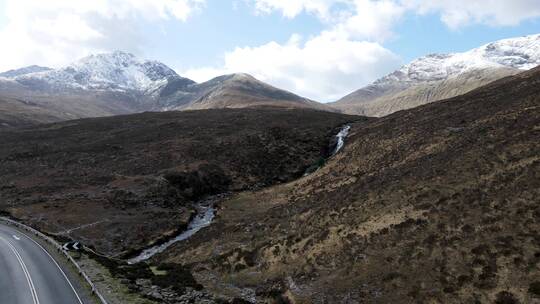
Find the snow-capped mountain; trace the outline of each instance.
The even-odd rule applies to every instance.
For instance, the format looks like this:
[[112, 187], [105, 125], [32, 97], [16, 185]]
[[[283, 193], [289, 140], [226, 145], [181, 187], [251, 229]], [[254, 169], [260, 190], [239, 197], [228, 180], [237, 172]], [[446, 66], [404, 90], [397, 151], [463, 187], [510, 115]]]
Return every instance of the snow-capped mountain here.
[[540, 34], [497, 41], [463, 53], [445, 54], [431, 54], [416, 60], [383, 79], [387, 81], [395, 81], [418, 82], [442, 80], [462, 74], [472, 70], [491, 68], [506, 67], [527, 70], [540, 65]]
[[[148, 93], [154, 93], [164, 86], [170, 81], [182, 78], [176, 72], [160, 62], [140, 59], [131, 54], [117, 51], [112, 53], [106, 54], [91, 55], [65, 67], [59, 69], [22, 75], [13, 79], [18, 82], [25, 85], [39, 84], [48, 86], [52, 89], [107, 90], [122, 91], [136, 91]], [[187, 81], [193, 83], [193, 81]]]
[[[463, 53], [441, 54], [432, 54], [419, 58], [388, 75], [363, 88], [348, 95], [332, 105], [352, 113], [381, 116], [397, 110], [408, 108], [407, 103], [402, 96], [399, 96], [400, 106], [386, 107], [388, 112], [374, 113], [368, 109], [372, 107], [380, 108], [391, 99], [395, 99], [395, 95], [416, 86], [432, 86], [436, 87], [439, 82], [450, 82], [460, 79], [457, 83], [463, 84], [468, 75], [474, 75], [475, 79], [486, 78], [485, 81], [478, 81], [479, 86], [493, 80], [495, 70], [496, 75], [502, 77], [515, 73], [520, 70], [527, 70], [540, 65], [540, 34], [500, 40]], [[434, 96], [446, 98], [455, 96], [466, 92], [458, 89], [454, 90], [448, 89], [455, 94], [430, 94]], [[415, 98], [424, 98], [409, 92], [406, 97]], [[486, 71], [485, 77], [479, 75], [478, 71]], [[467, 90], [474, 89], [475, 85], [468, 85]], [[436, 100], [424, 99], [425, 103]], [[425, 90], [421, 89], [422, 93], [425, 96]], [[446, 88], [450, 84], [446, 83]]]
[[[276, 100], [299, 102], [308, 102], [308, 100], [288, 92], [267, 85], [246, 74], [236, 74], [220, 76], [201, 84], [180, 76], [173, 70], [162, 63], [155, 61], [142, 60], [129, 53], [117, 51], [109, 54], [91, 55], [60, 69], [26, 73], [9, 79], [32, 90], [44, 91], [56, 93], [73, 92], [77, 94], [85, 91], [114, 93], [135, 95], [136, 99], [146, 98], [146, 104], [141, 106], [145, 110], [180, 110], [188, 107], [193, 103], [200, 103], [204, 100], [204, 107], [226, 106], [230, 103]], [[234, 91], [236, 100], [228, 102], [224, 100]]]
[[[174, 70], [159, 62], [140, 59], [131, 54], [117, 51], [113, 53], [93, 55], [89, 56], [62, 68], [53, 70], [34, 67], [25, 68], [8, 72], [11, 77], [0, 77], [0, 98], [7, 98], [11, 101], [13, 112], [22, 113], [32, 112], [32, 117], [39, 117], [39, 110], [48, 111], [47, 121], [134, 113], [146, 111], [166, 111], [170, 110], [253, 107], [264, 106], [328, 109], [326, 106], [265, 84], [246, 74], [237, 74], [221, 76], [201, 84], [180, 76]], [[30, 103], [34, 108], [28, 108]]]

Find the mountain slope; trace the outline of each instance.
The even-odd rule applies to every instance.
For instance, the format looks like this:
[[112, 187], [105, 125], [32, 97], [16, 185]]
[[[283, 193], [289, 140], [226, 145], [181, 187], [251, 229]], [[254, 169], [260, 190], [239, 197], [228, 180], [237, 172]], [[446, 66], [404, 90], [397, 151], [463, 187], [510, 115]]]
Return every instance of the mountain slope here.
[[8, 128], [32, 126], [36, 124], [54, 122], [60, 120], [66, 120], [72, 118], [68, 116], [61, 117], [58, 112], [52, 111], [30, 102], [25, 102], [24, 100], [9, 98], [0, 98], [0, 128]]
[[[361, 115], [380, 117], [402, 110], [411, 108], [432, 102], [458, 96], [499, 79], [517, 74], [521, 70], [510, 68], [487, 68], [485, 69], [472, 70], [445, 80], [425, 82], [406, 87], [401, 85], [397, 85], [388, 91], [381, 92], [378, 97], [370, 99], [363, 99], [357, 95], [348, 97], [339, 104], [333, 104], [331, 105], [347, 113], [354, 113]], [[357, 100], [364, 100], [360, 105]], [[357, 93], [363, 95], [365, 91]]]
[[518, 75], [502, 79], [461, 96], [403, 111], [381, 118], [353, 124], [344, 149], [317, 172], [294, 182], [259, 191], [241, 193], [222, 203], [214, 223], [185, 243], [180, 243], [154, 259], [153, 263], [168, 262], [192, 265], [197, 280], [216, 293], [247, 297], [250, 289], [260, 302], [310, 303], [535, 303], [539, 294], [536, 288], [540, 281], [540, 126], [540, 67]]
[[303, 108], [330, 109], [324, 105], [307, 99], [286, 91], [273, 87], [256, 79], [252, 76], [247, 74], [232, 74], [218, 77], [199, 85], [197, 94], [186, 108], [187, 109], [233, 108], [239, 108], [269, 106], [276, 106], [288, 108]]
[[0, 124], [0, 128], [8, 126], [13, 127], [26, 126], [46, 122], [50, 122], [89, 117], [97, 117], [124, 114], [142, 111], [145, 109], [139, 105], [149, 99], [145, 96], [140, 94], [101, 90], [95, 90], [89, 91], [77, 90], [53, 91], [47, 90], [31, 89], [12, 79], [3, 80], [5, 81], [0, 80], [0, 101], [3, 106], [0, 107], [0, 117], [6, 117], [5, 124]]
[[108, 255], [118, 255], [142, 248], [185, 227], [193, 213], [195, 202], [209, 195], [284, 182], [301, 176], [307, 168], [330, 151], [329, 140], [341, 125], [358, 117], [307, 109], [232, 109], [136, 114], [123, 116], [87, 119], [43, 125], [22, 130], [0, 130], [0, 212], [5, 211], [46, 231], [60, 234], [67, 229], [89, 223], [100, 223], [83, 229], [75, 230], [68, 235]]
[[365, 87], [346, 96], [331, 105], [348, 113], [359, 113], [371, 116], [383, 116], [398, 111], [434, 101], [459, 95], [503, 77], [513, 75], [522, 70], [530, 69], [540, 64], [540, 34], [517, 38], [501, 40], [464, 53], [446, 54], [434, 54], [422, 57]]

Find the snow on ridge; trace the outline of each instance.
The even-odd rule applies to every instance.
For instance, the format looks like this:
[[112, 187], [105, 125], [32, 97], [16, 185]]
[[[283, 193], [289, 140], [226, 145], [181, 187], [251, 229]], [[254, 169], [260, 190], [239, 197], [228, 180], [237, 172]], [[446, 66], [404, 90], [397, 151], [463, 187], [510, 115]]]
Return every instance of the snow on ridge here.
[[415, 60], [408, 64], [403, 66], [397, 71], [377, 81], [376, 84], [381, 84], [398, 81], [407, 82], [418, 82], [437, 81], [460, 75], [471, 70], [502, 67], [514, 68], [523, 70], [527, 70], [540, 65], [540, 34], [500, 40], [463, 53], [439, 54], [431, 54]]
[[482, 46], [479, 50], [483, 52], [484, 56], [502, 65], [516, 68], [526, 70], [536, 67], [540, 64], [540, 34], [539, 34], [510, 39], [505, 39]]
[[56, 87], [63, 87], [81, 89], [95, 89], [116, 90], [120, 91], [127, 90], [133, 90], [153, 92], [157, 90], [167, 83], [172, 78], [180, 77], [174, 71], [162, 63], [156, 61], [142, 60], [131, 54], [118, 51], [117, 52], [93, 55], [83, 58], [72, 64], [62, 68], [50, 71], [28, 74], [16, 78], [17, 80], [24, 81], [40, 80]]

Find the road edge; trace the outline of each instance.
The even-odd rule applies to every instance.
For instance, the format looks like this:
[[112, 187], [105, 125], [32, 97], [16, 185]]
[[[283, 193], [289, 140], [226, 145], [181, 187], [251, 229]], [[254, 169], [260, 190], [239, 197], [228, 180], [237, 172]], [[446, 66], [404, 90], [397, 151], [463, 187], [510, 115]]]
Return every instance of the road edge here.
[[92, 294], [98, 299], [100, 304], [109, 304], [103, 295], [99, 291], [89, 277], [85, 272], [69, 253], [64, 250], [60, 244], [50, 237], [35, 229], [31, 227], [24, 224], [18, 222], [9, 218], [3, 217], [0, 216], [0, 221], [2, 221], [16, 227], [29, 232], [43, 240], [47, 243], [55, 248], [67, 258], [75, 268], [78, 272], [84, 279], [84, 280], [90, 288]]

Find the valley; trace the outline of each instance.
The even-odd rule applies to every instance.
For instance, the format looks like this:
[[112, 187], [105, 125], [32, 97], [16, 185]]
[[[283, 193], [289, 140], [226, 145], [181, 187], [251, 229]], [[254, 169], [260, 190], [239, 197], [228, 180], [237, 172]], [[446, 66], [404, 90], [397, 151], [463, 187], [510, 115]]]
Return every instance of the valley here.
[[[195, 211], [194, 203], [208, 195], [260, 187], [289, 181], [302, 175], [308, 167], [330, 153], [333, 147], [329, 141], [344, 123], [366, 118], [310, 110], [262, 109], [242, 110], [211, 110], [180, 112], [148, 113], [110, 118], [89, 119], [52, 124], [21, 130], [0, 132], [0, 138], [4, 144], [0, 149], [1, 208], [13, 216], [51, 234], [77, 238], [102, 253], [118, 257], [149, 246], [157, 240], [166, 239], [185, 229]], [[95, 222], [99, 224], [79, 229], [72, 228]], [[61, 233], [71, 228], [70, 234]]]
[[[156, 289], [148, 289], [152, 283], [160, 290], [174, 289], [178, 295], [166, 298], [174, 303], [186, 289], [205, 303], [229, 301], [304, 303], [370, 303], [411, 301], [457, 303], [472, 301], [491, 302], [505, 296], [527, 304], [535, 299], [534, 286], [539, 280], [538, 214], [540, 115], [540, 72], [539, 68], [491, 83], [462, 96], [433, 103], [377, 119], [312, 110], [268, 108], [151, 113], [54, 123], [24, 129], [0, 132], [0, 137], [5, 144], [0, 150], [2, 212], [56, 237], [81, 240], [85, 245], [113, 259], [91, 255], [131, 288], [145, 296], [156, 296]], [[179, 270], [183, 279], [153, 275], [148, 266]], [[207, 196], [224, 193], [205, 205], [204, 211], [198, 203]]]
[[[425, 55], [334, 102], [321, 103], [266, 83], [247, 73], [231, 73], [199, 82], [184, 77], [160, 61], [144, 59], [123, 51], [92, 54], [56, 69], [35, 65], [0, 73], [0, 216], [32, 227], [61, 243], [81, 242], [81, 249], [65, 247], [57, 253], [69, 253], [112, 304], [230, 304], [491, 303], [501, 304], [540, 303], [540, 55], [540, 34], [498, 40], [460, 53]], [[21, 240], [18, 230], [5, 226], [0, 259], [11, 274], [1, 282], [6, 286], [31, 276], [21, 258], [8, 244], [20, 245], [20, 251], [49, 253]], [[51, 303], [55, 287], [63, 300], [70, 302], [79, 294], [59, 272], [45, 298]], [[28, 282], [30, 293], [21, 285], [5, 298], [38, 301], [38, 291]], [[55, 263], [34, 263], [31, 253], [24, 256], [42, 286], [48, 283], [39, 266], [49, 267]], [[290, 71], [296, 85], [303, 86], [305, 79]], [[80, 281], [77, 289], [89, 294], [87, 283]], [[292, 37], [286, 49], [299, 51]], [[78, 270], [67, 269], [71, 278]], [[353, 72], [348, 65], [341, 70]]]

